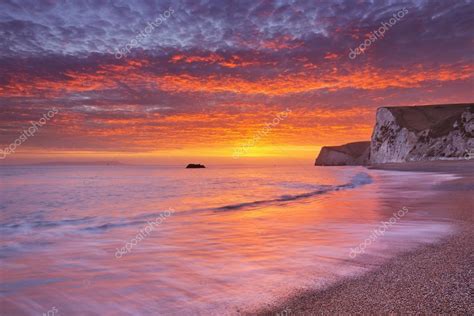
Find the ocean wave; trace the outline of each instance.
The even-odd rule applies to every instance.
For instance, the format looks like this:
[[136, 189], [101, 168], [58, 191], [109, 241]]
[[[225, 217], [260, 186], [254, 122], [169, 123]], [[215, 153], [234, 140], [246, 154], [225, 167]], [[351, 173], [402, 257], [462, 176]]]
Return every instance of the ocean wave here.
[[366, 173], [360, 172], [353, 177], [349, 183], [341, 185], [333, 186], [321, 186], [320, 189], [299, 194], [291, 195], [283, 195], [279, 197], [271, 199], [254, 201], [228, 205], [215, 208], [211, 210], [218, 211], [229, 211], [242, 209], [255, 207], [265, 205], [276, 203], [289, 202], [297, 200], [304, 199], [319, 195], [330, 192], [339, 190], [356, 188], [360, 186], [372, 183], [373, 181], [372, 177]]
[[30, 220], [26, 219], [21, 222], [17, 221], [8, 223], [0, 223], [0, 233], [2, 230], [15, 229], [25, 229], [30, 230], [36, 228], [46, 228], [58, 226], [69, 225], [80, 225], [85, 223], [90, 222], [96, 218], [88, 215], [88, 217], [78, 218], [73, 219], [53, 220]]
[[151, 212], [153, 213], [142, 214], [135, 216], [117, 218], [107, 217], [94, 217], [90, 216], [81, 218], [57, 220], [58, 221], [50, 220], [39, 220], [18, 222], [6, 223], [0, 223], [0, 233], [9, 234], [13, 233], [30, 234], [37, 229], [46, 229], [66, 226], [71, 228], [75, 226], [80, 231], [99, 232], [121, 227], [145, 225], [149, 220], [157, 218], [164, 211], [158, 212]]
[[[148, 220], [157, 216], [161, 213], [155, 210], [154, 212], [119, 218], [110, 217], [90, 216], [57, 220], [39, 220], [35, 218], [20, 221], [17, 219], [9, 223], [0, 223], [0, 233], [10, 234], [14, 233], [27, 234], [37, 233], [39, 229], [56, 229], [59, 227], [66, 227], [69, 233], [75, 231], [102, 232], [113, 229], [146, 224]], [[185, 210], [178, 212], [183, 215], [203, 211], [213, 211], [217, 212], [247, 209], [279, 203], [286, 203], [309, 198], [334, 191], [356, 188], [371, 183], [372, 179], [367, 173], [358, 173], [353, 177], [349, 183], [338, 185], [324, 185], [316, 186], [318, 189], [296, 194], [287, 194], [268, 199], [257, 200], [253, 201], [208, 208]]]

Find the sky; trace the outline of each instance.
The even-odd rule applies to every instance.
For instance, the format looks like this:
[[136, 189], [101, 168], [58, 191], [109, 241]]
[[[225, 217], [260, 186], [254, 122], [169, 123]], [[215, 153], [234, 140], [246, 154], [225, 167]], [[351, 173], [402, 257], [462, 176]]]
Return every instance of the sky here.
[[[258, 158], [315, 160], [320, 147], [370, 139], [377, 107], [473, 102], [474, 2], [465, 0], [423, 1], [355, 0], [313, 1], [109, 1], [1, 0], [0, 8], [0, 163], [94, 160], [113, 160], [144, 163], [169, 163], [218, 161], [243, 162]], [[34, 133], [24, 134], [31, 126]]]

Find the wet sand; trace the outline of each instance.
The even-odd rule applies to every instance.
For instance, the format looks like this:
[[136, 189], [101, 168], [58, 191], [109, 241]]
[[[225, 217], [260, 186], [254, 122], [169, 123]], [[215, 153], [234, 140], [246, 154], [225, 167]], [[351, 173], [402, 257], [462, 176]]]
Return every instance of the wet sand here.
[[306, 291], [296, 294], [284, 302], [257, 312], [260, 315], [313, 315], [341, 313], [385, 314], [389, 313], [404, 314], [474, 314], [474, 302], [472, 295], [474, 280], [474, 223], [473, 219], [474, 191], [474, 161], [452, 161], [394, 164], [370, 167], [374, 169], [409, 171], [438, 172], [456, 174], [459, 178], [431, 187], [436, 192], [435, 198], [428, 200], [419, 199], [416, 203], [430, 210], [433, 214], [442, 215], [456, 223], [458, 228], [455, 233], [436, 244], [424, 246], [396, 257], [371, 272], [341, 281], [325, 289], [316, 291]]

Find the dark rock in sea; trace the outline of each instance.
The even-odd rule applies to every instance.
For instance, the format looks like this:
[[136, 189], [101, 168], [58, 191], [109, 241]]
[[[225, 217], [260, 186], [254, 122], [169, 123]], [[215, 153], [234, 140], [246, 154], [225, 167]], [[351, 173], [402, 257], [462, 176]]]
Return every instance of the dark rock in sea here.
[[339, 146], [324, 146], [321, 150], [319, 155], [316, 160], [315, 165], [320, 166], [330, 166], [353, 165], [367, 165], [369, 160], [370, 146], [370, 141], [362, 141], [347, 144]]
[[415, 161], [464, 159], [469, 152], [474, 148], [474, 104], [454, 104], [450, 105], [411, 106], [403, 107], [382, 107], [377, 110], [375, 127], [372, 134], [370, 160], [371, 164]]
[[185, 167], [188, 168], [206, 168], [204, 165], [200, 164], [189, 164]]

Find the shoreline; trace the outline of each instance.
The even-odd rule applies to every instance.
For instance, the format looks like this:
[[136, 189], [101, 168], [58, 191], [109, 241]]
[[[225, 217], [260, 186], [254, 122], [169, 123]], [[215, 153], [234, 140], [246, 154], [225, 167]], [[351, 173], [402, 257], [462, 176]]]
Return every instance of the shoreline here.
[[282, 303], [266, 307], [249, 314], [266, 315], [307, 315], [360, 313], [365, 314], [395, 313], [436, 314], [443, 313], [474, 314], [474, 304], [471, 298], [469, 284], [473, 282], [474, 276], [472, 269], [474, 250], [474, 224], [472, 206], [474, 202], [474, 161], [430, 161], [372, 166], [369, 169], [401, 171], [447, 173], [457, 175], [457, 179], [447, 181], [433, 186], [431, 190], [437, 191], [434, 199], [419, 202], [433, 207], [433, 212], [447, 217], [458, 229], [450, 235], [433, 244], [424, 245], [396, 256], [375, 269], [362, 274], [343, 279], [323, 289], [309, 290], [297, 292]]
[[[463, 176], [474, 176], [474, 171], [471, 171], [474, 167], [474, 159], [469, 160], [446, 160], [424, 161], [419, 161], [399, 163], [373, 164], [375, 165], [366, 166], [367, 169], [394, 171], [430, 172], [447, 173], [455, 174]], [[471, 170], [468, 169], [471, 167]]]

